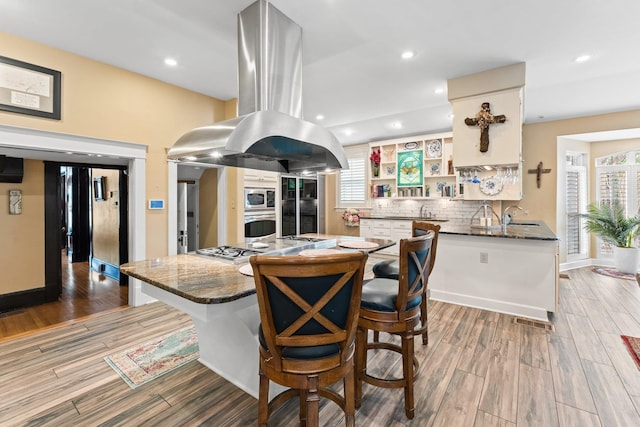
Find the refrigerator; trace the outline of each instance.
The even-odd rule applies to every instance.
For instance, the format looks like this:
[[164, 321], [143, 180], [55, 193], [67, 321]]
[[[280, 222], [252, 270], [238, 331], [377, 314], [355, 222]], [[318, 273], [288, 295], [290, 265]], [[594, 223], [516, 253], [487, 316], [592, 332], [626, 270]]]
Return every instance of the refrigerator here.
[[324, 176], [315, 177], [281, 176], [281, 189], [280, 236], [290, 236], [308, 233], [324, 233], [325, 228], [324, 211]]

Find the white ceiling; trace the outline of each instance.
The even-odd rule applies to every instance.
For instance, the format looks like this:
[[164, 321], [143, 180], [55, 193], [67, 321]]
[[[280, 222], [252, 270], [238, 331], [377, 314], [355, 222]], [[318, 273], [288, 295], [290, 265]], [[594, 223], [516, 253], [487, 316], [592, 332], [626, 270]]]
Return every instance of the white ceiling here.
[[[451, 129], [450, 108], [446, 92], [446, 80], [518, 62], [526, 62], [525, 123], [531, 123], [640, 108], [640, 24], [640, 1], [630, 0], [483, 0], [432, 1], [424, 0], [271, 0], [273, 4], [303, 28], [303, 95], [305, 119], [329, 127], [343, 144], [347, 144]], [[0, 30], [225, 100], [237, 97], [236, 14], [254, 0], [0, 0]], [[174, 57], [180, 64], [173, 69], [163, 64], [164, 57]], [[410, 61], [400, 59], [401, 52], [414, 49], [416, 56]], [[586, 53], [592, 60], [577, 64], [573, 59]], [[390, 127], [395, 120], [403, 123], [401, 130]], [[314, 118], [320, 113], [326, 117], [320, 123]], [[443, 94], [433, 93], [438, 88], [445, 89]], [[344, 133], [347, 129], [354, 131], [350, 137]]]

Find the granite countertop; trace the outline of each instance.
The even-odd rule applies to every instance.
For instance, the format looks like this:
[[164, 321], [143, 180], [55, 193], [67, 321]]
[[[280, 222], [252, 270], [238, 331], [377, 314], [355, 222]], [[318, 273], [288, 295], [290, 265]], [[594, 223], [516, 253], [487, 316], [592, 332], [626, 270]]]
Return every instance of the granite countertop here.
[[[213, 304], [229, 302], [255, 293], [254, 277], [240, 274], [239, 268], [248, 263], [248, 258], [239, 263], [191, 253], [126, 263], [119, 267], [122, 273], [197, 303], [206, 304]], [[395, 244], [393, 240], [313, 234], [307, 234], [303, 237], [315, 237], [325, 239], [324, 241], [315, 243], [281, 239], [271, 239], [262, 241], [268, 245], [266, 248], [255, 248], [249, 243], [243, 242], [232, 246], [256, 250], [268, 255], [295, 255], [304, 249], [317, 248], [337, 248], [344, 251], [358, 250], [343, 248], [337, 245], [345, 240], [375, 242], [379, 246], [368, 251], [373, 252]]]
[[455, 224], [446, 219], [440, 218], [435, 219], [415, 217], [393, 216], [369, 216], [361, 219], [389, 220], [417, 220], [436, 223], [441, 226], [440, 233], [446, 234], [507, 238], [542, 240], [559, 240], [553, 232], [543, 221], [535, 220], [528, 220], [514, 221], [505, 228], [496, 226], [491, 228], [478, 228], [467, 225]]

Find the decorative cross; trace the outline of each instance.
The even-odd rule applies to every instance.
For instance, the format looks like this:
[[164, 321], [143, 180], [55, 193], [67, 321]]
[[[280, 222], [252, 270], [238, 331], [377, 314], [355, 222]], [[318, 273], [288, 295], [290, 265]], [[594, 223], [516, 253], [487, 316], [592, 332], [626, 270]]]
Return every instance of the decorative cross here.
[[543, 163], [541, 160], [538, 165], [536, 169], [529, 169], [528, 172], [530, 174], [534, 174], [535, 172], [536, 176], [537, 188], [541, 188], [541, 174], [546, 173], [550, 173], [552, 169], [543, 169]]
[[480, 152], [484, 152], [488, 151], [489, 143], [489, 125], [496, 123], [503, 123], [507, 120], [505, 115], [492, 115], [490, 111], [490, 102], [483, 102], [481, 105], [481, 111], [477, 113], [474, 118], [465, 118], [465, 123], [469, 126], [477, 126], [481, 128], [480, 143]]

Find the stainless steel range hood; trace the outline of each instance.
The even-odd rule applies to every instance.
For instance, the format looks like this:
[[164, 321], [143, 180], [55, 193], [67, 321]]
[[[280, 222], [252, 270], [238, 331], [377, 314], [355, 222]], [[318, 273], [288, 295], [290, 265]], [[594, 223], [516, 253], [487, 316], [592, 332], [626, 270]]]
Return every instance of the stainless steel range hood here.
[[266, 0], [259, 0], [238, 14], [239, 99], [238, 104], [238, 117], [211, 125], [195, 129], [182, 136], [168, 152], [168, 157], [173, 160], [250, 168], [293, 173], [305, 171], [319, 171], [327, 169], [348, 168], [347, 158], [341, 145], [334, 135], [322, 127], [302, 119], [302, 32], [301, 28], [273, 6]]

